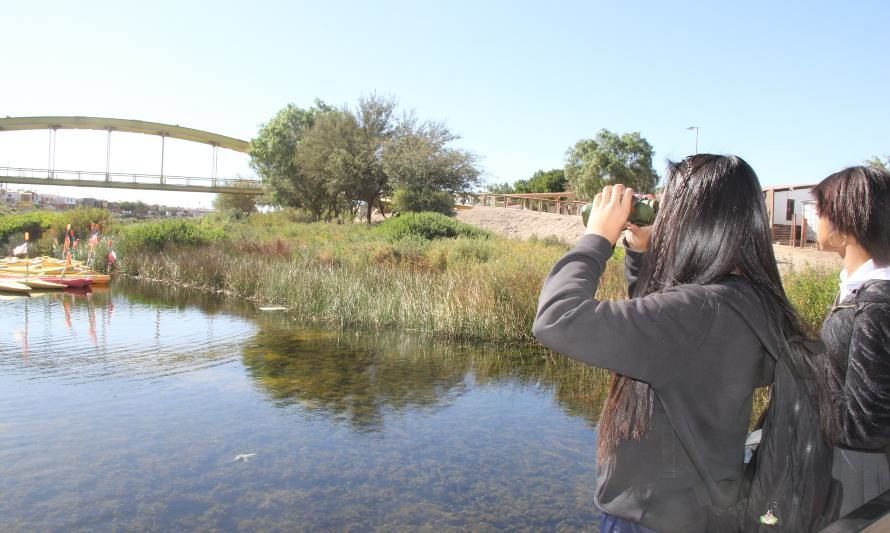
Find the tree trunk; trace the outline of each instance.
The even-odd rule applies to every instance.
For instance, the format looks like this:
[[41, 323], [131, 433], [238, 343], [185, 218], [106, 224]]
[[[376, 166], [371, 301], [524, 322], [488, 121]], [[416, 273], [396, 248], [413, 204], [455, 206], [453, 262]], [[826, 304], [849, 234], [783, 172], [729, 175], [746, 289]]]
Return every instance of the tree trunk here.
[[370, 226], [372, 222], [372, 217], [373, 205], [375, 198], [376, 194], [370, 198], [367, 202], [367, 224]]

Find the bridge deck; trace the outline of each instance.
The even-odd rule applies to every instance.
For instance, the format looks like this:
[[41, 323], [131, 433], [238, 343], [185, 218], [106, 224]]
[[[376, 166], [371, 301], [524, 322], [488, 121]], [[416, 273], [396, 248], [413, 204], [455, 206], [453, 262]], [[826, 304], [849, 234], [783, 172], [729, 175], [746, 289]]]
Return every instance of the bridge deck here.
[[130, 189], [188, 192], [221, 193], [252, 195], [262, 195], [263, 191], [262, 183], [256, 180], [210, 178], [157, 175], [128, 173], [112, 173], [77, 171], [35, 169], [0, 167], [0, 183], [10, 183], [34, 185], [46, 185]]

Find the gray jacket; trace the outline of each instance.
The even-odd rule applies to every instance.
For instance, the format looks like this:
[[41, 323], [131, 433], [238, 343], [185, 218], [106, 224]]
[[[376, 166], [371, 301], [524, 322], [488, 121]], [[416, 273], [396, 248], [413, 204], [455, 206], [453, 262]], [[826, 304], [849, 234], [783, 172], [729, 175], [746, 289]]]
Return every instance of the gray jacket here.
[[[621, 442], [611, 459], [599, 465], [595, 502], [601, 510], [662, 532], [720, 530], [715, 518], [725, 514], [737, 503], [743, 475], [744, 443], [751, 414], [753, 389], [770, 384], [774, 364], [767, 352], [778, 350], [767, 337], [752, 330], [752, 326], [768, 330], [764, 309], [750, 283], [735, 275], [711, 286], [683, 285], [639, 298], [613, 302], [593, 298], [612, 248], [609, 242], [597, 235], [587, 235], [554, 266], [541, 291], [533, 332], [543, 345], [566, 356], [648, 383], [657, 395], [651, 427], [641, 439]], [[633, 281], [639, 255], [628, 252], [629, 281]]]

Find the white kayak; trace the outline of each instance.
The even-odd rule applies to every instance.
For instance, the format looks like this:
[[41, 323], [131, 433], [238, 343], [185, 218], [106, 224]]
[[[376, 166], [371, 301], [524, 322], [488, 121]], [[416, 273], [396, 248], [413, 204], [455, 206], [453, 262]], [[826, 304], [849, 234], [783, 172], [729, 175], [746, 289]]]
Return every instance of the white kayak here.
[[31, 291], [31, 287], [15, 281], [0, 281], [0, 291], [22, 293], [26, 293]]

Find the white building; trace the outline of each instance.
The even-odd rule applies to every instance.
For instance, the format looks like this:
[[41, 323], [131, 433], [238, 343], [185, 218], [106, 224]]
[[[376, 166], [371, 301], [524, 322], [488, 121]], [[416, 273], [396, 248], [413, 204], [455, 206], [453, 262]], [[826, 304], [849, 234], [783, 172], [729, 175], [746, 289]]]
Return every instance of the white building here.
[[[815, 241], [815, 226], [816, 222], [815, 199], [810, 193], [816, 184], [807, 184], [803, 185], [794, 185], [772, 186], [763, 188], [764, 197], [774, 235], [790, 234], [792, 225], [796, 228], [806, 227], [806, 237], [808, 241]], [[802, 229], [796, 229], [798, 238]]]

